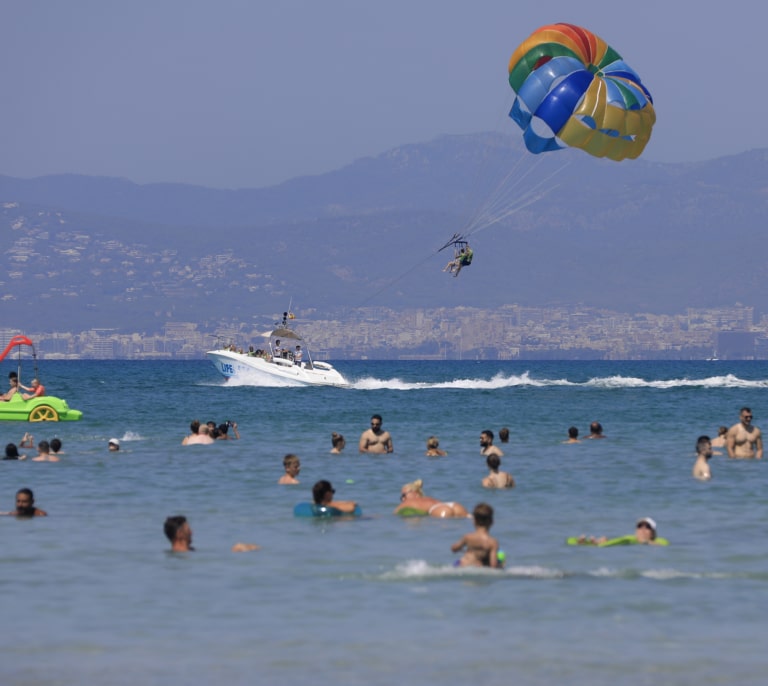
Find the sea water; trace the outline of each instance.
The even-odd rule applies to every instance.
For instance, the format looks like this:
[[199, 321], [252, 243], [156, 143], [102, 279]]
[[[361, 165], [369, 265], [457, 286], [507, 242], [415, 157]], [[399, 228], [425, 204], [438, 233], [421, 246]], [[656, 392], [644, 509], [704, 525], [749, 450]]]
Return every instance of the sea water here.
[[[712, 457], [713, 481], [702, 484], [691, 477], [696, 438], [737, 422], [741, 405], [753, 408], [755, 425], [768, 427], [768, 365], [761, 362], [340, 362], [351, 388], [258, 387], [228, 383], [205, 360], [184, 362], [41, 362], [39, 373], [48, 391], [84, 412], [83, 421], [39, 424], [0, 422], [0, 443], [18, 442], [27, 429], [39, 440], [60, 436], [65, 450], [59, 463], [0, 462], [0, 510], [12, 510], [16, 489], [29, 486], [50, 517], [25, 520], [0, 516], [0, 590], [5, 637], [0, 648], [0, 681], [4, 686], [76, 684], [452, 684], [759, 684], [768, 668], [764, 639], [768, 560], [765, 531], [768, 463]], [[508, 556], [505, 570], [457, 569], [449, 546], [472, 528], [471, 521], [395, 517], [401, 485], [423, 478], [426, 494], [472, 507], [483, 500], [495, 508], [493, 532]], [[311, 499], [311, 485], [320, 478], [332, 481], [339, 499], [356, 500], [365, 516], [351, 521], [294, 518], [293, 505]], [[627, 535], [642, 516], [653, 516], [670, 547], [634, 546], [600, 549], [565, 545], [568, 535]], [[493, 492], [480, 487], [487, 470], [478, 449], [483, 429], [492, 429], [517, 488]], [[241, 438], [208, 446], [180, 446], [191, 419], [237, 422]], [[393, 456], [359, 455], [356, 441], [377, 412], [395, 440]], [[172, 514], [186, 514], [194, 531], [194, 554], [170, 554], [162, 524]], [[301, 457], [300, 486], [277, 486], [287, 452]], [[563, 445], [571, 424], [585, 436], [593, 419], [602, 422], [607, 439]], [[426, 439], [438, 435], [446, 458], [425, 458]], [[331, 432], [343, 433], [348, 444], [342, 455], [329, 455]], [[258, 543], [260, 551], [237, 554], [229, 549], [238, 541]], [[497, 430], [510, 427], [510, 443], [500, 444]], [[118, 454], [106, 451], [112, 436], [122, 441]]]

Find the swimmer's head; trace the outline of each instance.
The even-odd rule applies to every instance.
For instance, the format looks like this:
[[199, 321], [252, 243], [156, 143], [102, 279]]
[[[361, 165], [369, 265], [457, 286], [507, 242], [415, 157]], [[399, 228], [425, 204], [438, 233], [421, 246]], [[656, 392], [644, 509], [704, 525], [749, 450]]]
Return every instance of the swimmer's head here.
[[31, 489], [27, 488], [22, 488], [17, 491], [15, 500], [17, 516], [34, 516], [35, 511], [34, 500], [34, 495]]
[[488, 468], [495, 471], [499, 469], [501, 461], [498, 455], [492, 454], [487, 457], [486, 461]]
[[655, 520], [649, 517], [646, 517], [639, 519], [636, 526], [637, 530], [645, 529], [650, 531], [650, 540], [655, 540], [656, 536], [657, 526]]
[[330, 493], [330, 501], [335, 493], [335, 490], [330, 482], [326, 480], [319, 480], [313, 487], [313, 499], [316, 505], [322, 505], [328, 497]]
[[283, 465], [286, 469], [300, 466], [300, 460], [296, 455], [292, 454], [287, 454], [283, 459]]
[[401, 495], [408, 493], [415, 493], [418, 495], [423, 496], [423, 482], [420, 478], [414, 481], [406, 484], [402, 487], [401, 491]]
[[473, 517], [476, 526], [480, 526], [485, 528], [489, 528], [492, 526], [494, 517], [494, 511], [492, 506], [485, 503], [480, 503], [473, 509]]
[[181, 515], [167, 517], [164, 524], [164, 532], [169, 541], [173, 544], [178, 541], [184, 541], [191, 549], [192, 531], [185, 516]]
[[439, 446], [439, 441], [437, 437], [435, 436], [431, 436], [427, 441], [427, 449], [437, 449]]

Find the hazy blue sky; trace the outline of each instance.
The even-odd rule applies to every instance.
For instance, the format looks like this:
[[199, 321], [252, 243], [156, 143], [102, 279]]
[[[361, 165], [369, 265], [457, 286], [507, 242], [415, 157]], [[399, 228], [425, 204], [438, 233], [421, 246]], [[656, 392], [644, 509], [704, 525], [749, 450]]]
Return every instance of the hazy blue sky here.
[[4, 0], [0, 9], [0, 117], [0, 174], [25, 177], [64, 172], [125, 177], [137, 182], [176, 181], [226, 188], [268, 186], [295, 176], [325, 172], [402, 144], [427, 141], [439, 135], [501, 130], [520, 133], [506, 115], [514, 98], [507, 82], [507, 62], [516, 45], [542, 24], [564, 21], [588, 27], [617, 49], [639, 74], [654, 97], [658, 121], [643, 157], [648, 160], [677, 162], [707, 159], [768, 146], [768, 90], [765, 86], [765, 7], [755, 0], [735, 0], [713, 4], [680, 0], [591, 1], [441, 0], [272, 0]]

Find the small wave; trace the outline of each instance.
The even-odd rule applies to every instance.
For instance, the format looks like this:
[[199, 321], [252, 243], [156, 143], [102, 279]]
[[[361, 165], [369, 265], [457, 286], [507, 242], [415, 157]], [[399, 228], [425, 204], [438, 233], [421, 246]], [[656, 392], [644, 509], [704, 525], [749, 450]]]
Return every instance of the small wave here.
[[640, 378], [619, 376], [601, 377], [591, 379], [583, 385], [604, 388], [657, 388], [662, 389], [688, 387], [727, 388], [768, 388], [768, 380], [745, 380], [731, 374], [722, 376], [708, 377], [700, 379], [691, 379], [687, 378], [663, 380], [652, 380], [648, 381]]
[[633, 579], [642, 578], [660, 581], [693, 580], [699, 579], [714, 580], [748, 579], [760, 581], [768, 581], [768, 573], [743, 571], [733, 572], [719, 572], [707, 571], [701, 572], [680, 570], [668, 568], [640, 570], [636, 569], [615, 569], [602, 567], [586, 574], [589, 576], [603, 578], [626, 579]]
[[668, 568], [650, 569], [645, 570], [628, 568], [622, 569], [602, 567], [589, 571], [570, 571], [535, 565], [519, 566], [508, 566], [502, 569], [470, 567], [457, 567], [452, 564], [436, 565], [423, 560], [411, 560], [395, 566], [395, 569], [381, 574], [377, 578], [388, 581], [408, 581], [465, 577], [490, 579], [494, 578], [548, 580], [583, 577], [629, 580], [648, 579], [662, 582], [684, 580], [717, 580], [748, 579], [756, 581], [768, 581], [768, 573], [743, 571], [733, 572], [707, 571], [691, 571]]
[[127, 430], [120, 439], [122, 441], [139, 441], [144, 439], [138, 432]]
[[432, 565], [423, 560], [412, 560], [397, 566], [394, 570], [381, 574], [380, 579], [394, 581], [436, 578], [468, 577], [486, 577], [495, 578], [501, 576], [521, 578], [548, 579], [557, 579], [566, 576], [562, 571], [539, 566], [519, 566], [500, 569], [495, 569], [484, 567], [457, 567], [452, 564], [440, 565]]

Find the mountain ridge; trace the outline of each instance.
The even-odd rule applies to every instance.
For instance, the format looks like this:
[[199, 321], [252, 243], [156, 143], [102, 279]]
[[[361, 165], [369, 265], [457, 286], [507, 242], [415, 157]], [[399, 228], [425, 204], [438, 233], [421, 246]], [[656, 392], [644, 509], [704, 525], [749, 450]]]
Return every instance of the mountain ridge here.
[[[59, 175], [20, 180], [0, 175], [0, 224], [10, 238], [1, 259], [0, 296], [6, 318], [23, 328], [42, 317], [54, 327], [103, 326], [158, 328], [167, 319], [208, 322], [280, 310], [288, 298], [314, 308], [354, 307], [369, 303], [397, 308], [457, 305], [493, 307], [515, 302], [528, 305], [577, 302], [628, 312], [679, 312], [688, 307], [717, 307], [741, 302], [768, 312], [768, 272], [762, 254], [767, 246], [762, 231], [768, 205], [768, 150], [754, 150], [705, 162], [677, 164], [596, 160], [576, 150], [531, 157], [514, 138], [497, 134], [442, 136], [426, 143], [404, 145], [322, 175], [301, 177], [262, 189], [220, 190], [182, 184], [137, 184], [120, 178]], [[544, 196], [493, 225], [484, 225], [471, 236], [476, 257], [472, 267], [455, 280], [440, 272], [449, 252], [435, 253], [451, 234], [465, 230], [496, 194], [505, 192], [511, 209], [529, 194]]]

